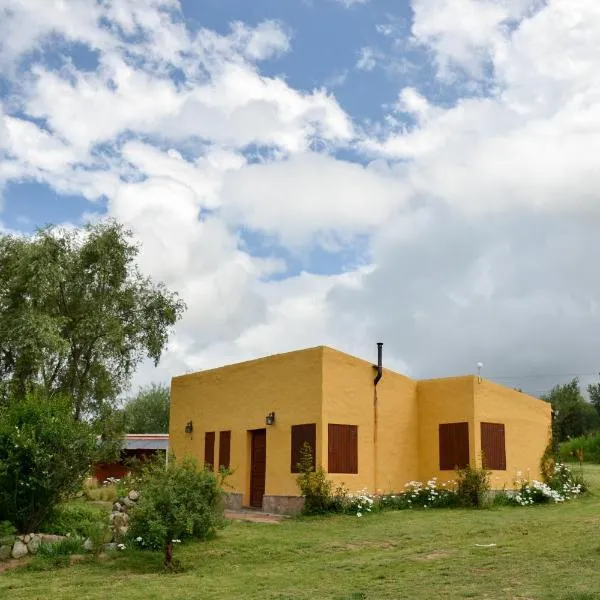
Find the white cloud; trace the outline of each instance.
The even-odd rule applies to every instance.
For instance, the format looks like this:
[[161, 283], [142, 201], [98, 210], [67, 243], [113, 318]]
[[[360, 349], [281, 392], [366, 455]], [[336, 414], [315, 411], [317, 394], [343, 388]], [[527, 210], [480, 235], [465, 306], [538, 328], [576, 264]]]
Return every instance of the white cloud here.
[[405, 206], [408, 194], [406, 187], [392, 174], [357, 164], [337, 160], [326, 154], [309, 153], [294, 155], [287, 160], [260, 164], [249, 164], [238, 170], [228, 172], [225, 177], [222, 193], [225, 215], [230, 221], [276, 236], [286, 245], [294, 246], [314, 242], [319, 234], [347, 241], [356, 235], [372, 231]]
[[343, 5], [346, 8], [350, 8], [354, 6], [365, 4], [370, 1], [368, 0], [333, 0], [336, 2]]
[[[288, 25], [267, 20], [252, 26], [234, 21], [227, 35], [187, 26], [176, 0], [84, 2], [37, 1], [2, 1], [0, 68], [13, 77], [18, 59], [34, 49], [46, 52], [48, 39], [68, 55], [67, 40], [83, 43], [96, 51], [99, 65], [85, 70], [66, 60], [60, 71], [37, 63], [19, 78], [14, 99], [0, 111], [0, 183], [27, 177], [46, 182], [59, 192], [108, 198], [108, 212], [129, 226], [142, 244], [141, 269], [180, 291], [189, 306], [158, 372], [144, 365], [138, 374], [138, 382], [297, 347], [327, 343], [368, 358], [377, 339], [386, 341], [386, 364], [420, 377], [470, 371], [480, 359], [495, 374], [588, 370], [590, 359], [598, 353], [598, 288], [587, 266], [597, 250], [600, 177], [594, 161], [600, 151], [600, 5], [594, 0], [533, 2], [528, 0], [413, 0], [412, 40], [431, 58], [438, 77], [426, 84], [404, 83], [386, 118], [369, 125], [382, 136], [361, 137], [359, 149], [375, 160], [366, 166], [338, 149], [354, 151], [358, 127], [331, 92], [293, 88], [285, 77], [264, 76], [259, 63], [293, 50]], [[277, 255], [244, 243], [241, 230], [267, 236], [302, 257], [319, 247], [348, 250], [358, 240], [368, 266], [339, 275], [289, 274]], [[406, 39], [394, 46], [402, 56], [382, 56], [374, 46], [362, 48], [357, 67], [367, 70], [405, 60]], [[442, 105], [431, 93], [432, 85], [458, 97]], [[389, 44], [401, 27], [380, 27]], [[133, 32], [139, 44], [126, 43]]]
[[381, 55], [379, 51], [371, 47], [362, 47], [359, 53], [359, 57], [356, 66], [357, 69], [367, 71], [372, 71], [376, 67], [378, 62], [381, 58]]

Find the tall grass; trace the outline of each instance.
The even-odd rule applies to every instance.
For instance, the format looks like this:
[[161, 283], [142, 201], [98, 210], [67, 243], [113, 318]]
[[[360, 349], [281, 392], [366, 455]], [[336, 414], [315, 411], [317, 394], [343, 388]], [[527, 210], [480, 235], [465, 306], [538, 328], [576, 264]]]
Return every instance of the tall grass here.
[[100, 501], [113, 502], [117, 496], [117, 488], [115, 484], [101, 485], [96, 478], [88, 478], [83, 485], [83, 491], [86, 498], [92, 501]]
[[560, 444], [559, 449], [560, 458], [566, 462], [583, 462], [600, 463], [600, 431], [595, 433], [571, 439]]

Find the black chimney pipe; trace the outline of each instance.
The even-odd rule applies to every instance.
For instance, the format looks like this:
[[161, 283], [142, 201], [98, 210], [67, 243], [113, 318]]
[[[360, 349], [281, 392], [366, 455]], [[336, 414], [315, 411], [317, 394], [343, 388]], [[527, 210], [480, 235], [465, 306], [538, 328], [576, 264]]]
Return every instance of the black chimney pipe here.
[[382, 377], [383, 366], [382, 365], [382, 355], [383, 345], [382, 341], [377, 343], [378, 351], [378, 360], [376, 368], [377, 368], [377, 373], [374, 379], [374, 385], [376, 386]]

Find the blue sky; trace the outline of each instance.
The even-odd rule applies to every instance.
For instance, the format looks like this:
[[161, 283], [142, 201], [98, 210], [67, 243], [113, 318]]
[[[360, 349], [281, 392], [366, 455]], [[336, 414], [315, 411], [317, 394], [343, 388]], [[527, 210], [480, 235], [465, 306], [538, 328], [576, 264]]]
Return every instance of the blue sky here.
[[481, 360], [488, 375], [506, 377], [537, 393], [562, 380], [558, 375], [580, 372], [584, 381], [592, 380], [600, 341], [597, 318], [600, 289], [588, 269], [600, 247], [597, 237], [599, 178], [594, 158], [600, 148], [600, 118], [595, 107], [600, 81], [600, 13], [596, 0], [473, 0], [268, 0], [258, 3], [223, 0], [110, 0], [0, 0], [0, 227], [24, 235], [47, 223], [81, 225], [88, 219], [115, 218], [127, 225], [141, 246], [140, 268], [180, 292], [189, 306], [158, 368], [142, 364], [135, 383], [169, 379], [173, 374], [309, 345], [328, 344], [369, 359], [376, 340], [384, 339], [388, 365], [418, 377], [473, 372]]

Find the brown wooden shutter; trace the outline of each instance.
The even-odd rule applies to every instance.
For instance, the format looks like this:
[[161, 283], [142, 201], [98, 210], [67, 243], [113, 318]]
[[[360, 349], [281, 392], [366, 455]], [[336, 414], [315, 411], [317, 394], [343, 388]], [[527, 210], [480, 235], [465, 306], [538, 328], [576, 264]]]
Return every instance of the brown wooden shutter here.
[[204, 461], [205, 466], [211, 470], [215, 469], [214, 468], [214, 456], [215, 436], [215, 432], [206, 432], [205, 435]]
[[505, 424], [481, 422], [481, 444], [483, 467], [490, 470], [506, 470], [505, 432]]
[[301, 425], [293, 425], [291, 429], [291, 473], [298, 473], [298, 463], [300, 462], [301, 450], [306, 441], [310, 444], [312, 452], [312, 459], [313, 469], [316, 468], [316, 424], [305, 424]]
[[330, 473], [341, 473], [358, 474], [358, 427], [353, 425], [328, 424], [328, 469]]
[[230, 451], [231, 435], [231, 431], [221, 431], [219, 435], [219, 468], [230, 468]]
[[439, 424], [439, 460], [440, 470], [453, 470], [466, 467], [469, 463], [469, 435], [467, 422], [459, 423]]

